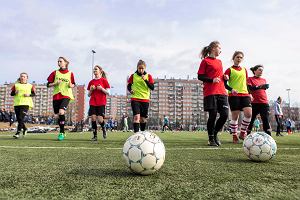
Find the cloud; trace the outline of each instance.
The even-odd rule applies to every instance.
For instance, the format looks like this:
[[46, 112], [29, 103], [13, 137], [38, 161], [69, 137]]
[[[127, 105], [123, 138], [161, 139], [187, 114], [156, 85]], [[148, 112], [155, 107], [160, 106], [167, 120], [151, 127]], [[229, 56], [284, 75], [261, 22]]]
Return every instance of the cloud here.
[[57, 1], [46, 2], [34, 1], [13, 1], [0, 8], [0, 53], [0, 68], [7, 70], [2, 70], [0, 82], [15, 80], [21, 71], [28, 71], [30, 79], [39, 82], [45, 82], [47, 77], [56, 67], [56, 60], [58, 56], [66, 56], [71, 62], [71, 69], [75, 74], [76, 81], [81, 84], [87, 84], [91, 78], [92, 60], [92, 49], [96, 49], [95, 64], [100, 64], [108, 73], [109, 81], [114, 87], [113, 92], [125, 94], [126, 86], [126, 77], [136, 70], [136, 64], [139, 59], [144, 59], [148, 66], [147, 70], [155, 77], [175, 77], [179, 78], [196, 77], [200, 60], [198, 55], [203, 47], [213, 40], [219, 40], [222, 45], [222, 53], [220, 58], [223, 62], [225, 69], [231, 65], [230, 58], [235, 50], [242, 50], [245, 54], [245, 60], [243, 64], [248, 68], [256, 64], [266, 65], [264, 75], [271, 84], [269, 92], [271, 100], [280, 95], [287, 96], [285, 88], [292, 88], [291, 93], [292, 101], [299, 101], [299, 89], [295, 85], [300, 84], [298, 77], [299, 71], [297, 54], [300, 50], [300, 45], [297, 39], [300, 32], [298, 20], [300, 16], [299, 9], [300, 2], [294, 1], [255, 1], [239, 3], [235, 1], [218, 1], [208, 4], [204, 1], [170, 1], [166, 0], [148, 1], [98, 1], [94, 0], [87, 3], [83, 1], [74, 1], [65, 3]]

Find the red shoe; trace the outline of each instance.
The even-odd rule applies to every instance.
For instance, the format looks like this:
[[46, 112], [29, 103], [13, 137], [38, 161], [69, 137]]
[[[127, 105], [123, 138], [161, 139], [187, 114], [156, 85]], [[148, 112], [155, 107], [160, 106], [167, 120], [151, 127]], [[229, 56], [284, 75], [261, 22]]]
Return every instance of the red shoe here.
[[238, 144], [239, 142], [239, 140], [237, 134], [234, 134], [233, 137], [233, 142], [234, 144]]
[[239, 139], [244, 140], [246, 138], [247, 134], [246, 132], [242, 131], [241, 131], [239, 135]]

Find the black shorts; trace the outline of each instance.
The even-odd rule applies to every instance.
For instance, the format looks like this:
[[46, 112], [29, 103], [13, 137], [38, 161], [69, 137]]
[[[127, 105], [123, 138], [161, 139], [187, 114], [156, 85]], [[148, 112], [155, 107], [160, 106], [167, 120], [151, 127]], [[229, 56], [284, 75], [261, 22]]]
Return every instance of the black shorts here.
[[231, 111], [239, 111], [237, 110], [241, 111], [244, 109], [242, 108], [248, 107], [252, 107], [251, 104], [251, 98], [248, 96], [229, 96], [229, 103]]
[[228, 110], [228, 97], [225, 95], [211, 95], [204, 97], [204, 109], [205, 111], [216, 110], [220, 111], [224, 109]]
[[105, 105], [99, 106], [93, 106], [91, 104], [88, 112], [88, 115], [91, 116], [93, 115], [105, 117]]
[[57, 114], [59, 113], [59, 109], [63, 109], [66, 110], [70, 101], [70, 99], [66, 98], [58, 100], [53, 100], [53, 105], [54, 113]]
[[131, 100], [131, 108], [132, 106], [133, 115], [141, 114], [140, 115], [141, 117], [148, 118], [148, 114], [149, 102], [142, 102]]

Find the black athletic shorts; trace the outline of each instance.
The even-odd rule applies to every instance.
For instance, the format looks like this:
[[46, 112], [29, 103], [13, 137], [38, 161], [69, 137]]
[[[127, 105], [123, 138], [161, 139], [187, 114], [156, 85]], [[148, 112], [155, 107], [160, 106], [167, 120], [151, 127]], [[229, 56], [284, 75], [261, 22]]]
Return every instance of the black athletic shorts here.
[[63, 109], [66, 110], [70, 101], [70, 99], [66, 98], [58, 100], [53, 100], [53, 105], [54, 113], [57, 114], [59, 113], [59, 109]]
[[227, 95], [210, 95], [205, 97], [204, 98], [204, 111], [217, 110], [219, 111], [224, 109], [228, 110], [228, 99]]
[[99, 106], [94, 106], [90, 105], [88, 113], [89, 117], [90, 116], [94, 115], [99, 116], [105, 117], [105, 105]]
[[251, 104], [251, 100], [250, 96], [229, 96], [229, 98], [228, 98], [231, 111], [239, 111], [237, 110], [241, 111], [244, 109], [242, 108], [248, 107], [252, 107]]
[[141, 117], [148, 118], [148, 114], [149, 102], [143, 102], [131, 100], [131, 105], [133, 113], [133, 115], [141, 114], [140, 115]]

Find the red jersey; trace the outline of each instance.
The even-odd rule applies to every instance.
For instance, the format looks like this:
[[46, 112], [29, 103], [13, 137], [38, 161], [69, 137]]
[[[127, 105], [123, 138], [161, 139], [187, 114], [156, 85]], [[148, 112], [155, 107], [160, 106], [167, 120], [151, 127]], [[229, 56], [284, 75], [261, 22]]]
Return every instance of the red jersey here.
[[[145, 99], [131, 98], [131, 100], [142, 102], [149, 102], [150, 100], [149, 99]], [[151, 75], [149, 73], [148, 76], [148, 80], [150, 84], [154, 84], [154, 81]], [[133, 74], [129, 77], [128, 82], [128, 84], [133, 84], [133, 75], [135, 74]]]
[[[248, 94], [244, 93], [239, 93], [235, 95], [234, 95], [231, 93], [230, 92], [229, 96], [251, 96], [247, 93]], [[229, 76], [228, 77], [230, 78], [231, 72], [230, 68], [229, 67], [225, 72], [224, 74]], [[241, 71], [243, 68], [239, 66], [232, 66], [232, 67], [234, 70]], [[248, 73], [246, 69], [245, 68], [246, 78], [247, 80], [248, 78]], [[241, 84], [245, 84], [247, 83], [243, 83]]]
[[200, 64], [199, 71], [198, 69], [198, 74], [203, 74], [207, 77], [211, 79], [218, 77], [220, 78], [220, 83], [204, 82], [204, 87], [203, 92], [205, 97], [211, 95], [227, 95], [227, 93], [225, 89], [223, 77], [223, 69], [221, 60], [215, 58], [207, 57], [205, 58], [204, 58]]
[[[106, 96], [106, 94], [100, 90], [96, 89], [92, 91], [90, 98], [89, 105], [96, 106], [101, 106], [106, 105], [107, 101]], [[106, 89], [110, 88], [110, 86], [106, 78], [101, 77], [100, 79], [94, 79], [90, 81], [88, 85], [87, 90], [90, 90], [90, 88], [93, 84], [96, 88], [99, 85]]]
[[[56, 70], [52, 72], [47, 79], [48, 83], [53, 83], [55, 79], [56, 74]], [[60, 93], [53, 95], [53, 100], [58, 100], [68, 98], [68, 99], [71, 97], [65, 96], [64, 96]], [[71, 72], [71, 83], [74, 84], [75, 84], [75, 81], [73, 72]], [[64, 70], [60, 69], [58, 70], [63, 74], [68, 73], [69, 71], [68, 69]]]
[[[267, 96], [266, 91], [265, 89], [260, 89], [256, 90], [253, 90], [249, 92], [252, 94], [253, 99], [252, 103], [261, 103], [268, 104], [268, 100]], [[259, 86], [267, 83], [265, 79], [260, 77], [255, 77], [255, 76], [253, 77], [249, 77], [247, 80], [247, 84], [251, 86]]]

